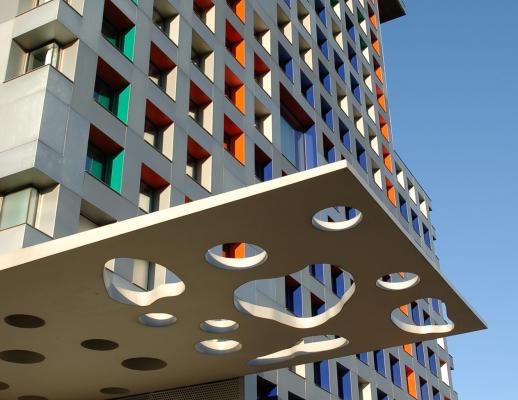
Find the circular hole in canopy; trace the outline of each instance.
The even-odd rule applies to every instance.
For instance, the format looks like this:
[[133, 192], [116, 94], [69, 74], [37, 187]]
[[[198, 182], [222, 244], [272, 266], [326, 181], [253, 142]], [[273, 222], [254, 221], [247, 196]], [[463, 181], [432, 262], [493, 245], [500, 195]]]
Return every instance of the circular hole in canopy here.
[[213, 319], [211, 320], [206, 320], [200, 324], [200, 328], [205, 332], [219, 334], [233, 332], [239, 328], [239, 324], [235, 321], [224, 319]]
[[46, 397], [34, 395], [25, 395], [24, 396], [20, 396], [19, 395], [18, 400], [48, 400]]
[[344, 206], [337, 206], [335, 207], [331, 207], [321, 210], [314, 214], [312, 221], [314, 227], [322, 231], [333, 232], [344, 231], [352, 228], [358, 225], [362, 219], [362, 213], [355, 208]]
[[224, 355], [236, 352], [241, 350], [242, 346], [240, 343], [234, 340], [229, 340], [214, 339], [210, 340], [207, 340], [200, 342], [195, 345], [195, 348], [198, 352], [210, 355]]
[[234, 243], [226, 243], [218, 245], [208, 250], [205, 255], [206, 261], [210, 264], [221, 269], [237, 271], [255, 268], [263, 264], [267, 259], [267, 252], [259, 246], [243, 242], [236, 242]]
[[37, 316], [22, 314], [14, 314], [5, 317], [4, 320], [9, 325], [20, 328], [38, 328], [45, 325], [45, 321]]
[[115, 342], [110, 340], [102, 339], [90, 339], [82, 342], [81, 345], [82, 346], [87, 349], [91, 350], [100, 351], [108, 351], [113, 350], [119, 347], [119, 345]]
[[379, 288], [390, 291], [399, 291], [409, 289], [419, 284], [420, 280], [419, 276], [413, 273], [405, 272], [401, 272], [399, 273], [394, 273], [386, 275], [382, 277], [377, 280], [376, 284]]
[[144, 325], [150, 327], [164, 327], [172, 325], [177, 321], [176, 317], [170, 314], [164, 313], [148, 313], [142, 315], [138, 318], [139, 322]]
[[108, 387], [100, 389], [100, 392], [104, 394], [115, 395], [122, 395], [130, 393], [130, 390], [125, 388], [117, 387]]
[[33, 364], [42, 362], [46, 358], [42, 354], [35, 352], [24, 350], [9, 350], [0, 352], [0, 359], [7, 362], [22, 364]]
[[137, 358], [133, 358], [127, 359], [122, 362], [122, 365], [126, 368], [134, 370], [143, 371], [149, 371], [162, 369], [166, 367], [167, 363], [164, 361], [156, 358], [144, 357], [139, 357]]

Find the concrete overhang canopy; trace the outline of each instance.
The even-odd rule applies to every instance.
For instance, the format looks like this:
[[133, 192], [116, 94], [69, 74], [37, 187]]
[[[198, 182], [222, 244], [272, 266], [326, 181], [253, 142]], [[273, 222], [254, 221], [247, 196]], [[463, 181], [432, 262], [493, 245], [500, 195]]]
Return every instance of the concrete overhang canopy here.
[[406, 8], [405, 4], [403, 0], [379, 0], [378, 5], [379, 3], [379, 10], [381, 23], [387, 22], [392, 20], [406, 15]]
[[[41, 396], [55, 400], [105, 399], [106, 388], [122, 388], [120, 393], [138, 394], [230, 378], [256, 372], [310, 362], [484, 329], [485, 324], [435, 266], [434, 262], [417, 246], [345, 160], [332, 164], [95, 229], [0, 256], [0, 338], [0, 380], [10, 387], [1, 393], [3, 399], [14, 399], [24, 395]], [[254, 280], [285, 277], [316, 261], [344, 267], [354, 278], [354, 283], [342, 299], [315, 317], [299, 318], [277, 309], [251, 304], [233, 295], [237, 288]], [[104, 267], [107, 261], [118, 257], [151, 260], [168, 268], [180, 279], [143, 293], [133, 292]], [[402, 305], [430, 296], [446, 302], [452, 324], [420, 327], [394, 316]], [[319, 210], [338, 205], [352, 206], [362, 213], [344, 230], [316, 226], [314, 216]], [[232, 263], [206, 251], [218, 244], [242, 242], [259, 245], [266, 252]], [[408, 271], [414, 275], [407, 283], [394, 286], [379, 278], [396, 271]], [[116, 302], [108, 293], [103, 274], [108, 278], [109, 288], [125, 298]], [[320, 335], [332, 335], [328, 341], [300, 340]], [[229, 268], [218, 268], [220, 261]]]

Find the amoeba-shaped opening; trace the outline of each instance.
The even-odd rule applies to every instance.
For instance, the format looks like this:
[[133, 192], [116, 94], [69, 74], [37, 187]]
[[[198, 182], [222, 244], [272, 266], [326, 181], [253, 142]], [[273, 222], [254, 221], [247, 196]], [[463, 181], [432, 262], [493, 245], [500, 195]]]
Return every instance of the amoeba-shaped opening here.
[[[268, 319], [297, 329], [307, 329], [320, 326], [340, 313], [343, 307], [353, 294], [356, 287], [352, 276], [340, 267], [328, 264], [312, 264], [297, 273], [287, 276], [277, 278], [265, 279], [248, 282], [236, 289], [234, 293], [234, 304], [240, 312], [260, 318]], [[284, 286], [285, 290], [285, 306], [280, 305], [276, 300], [275, 287]], [[320, 282], [319, 289], [316, 293], [311, 292], [310, 288], [315, 286], [315, 281]], [[257, 289], [262, 293], [260, 303], [255, 295]]]
[[349, 343], [346, 339], [339, 336], [329, 335], [320, 336], [308, 337], [303, 339], [292, 347], [264, 356], [259, 357], [249, 361], [249, 364], [255, 366], [261, 366], [274, 364], [284, 362], [303, 356], [329, 351], [338, 349], [345, 346]]
[[109, 261], [105, 264], [104, 273], [104, 280], [107, 291], [110, 297], [114, 300], [124, 304], [140, 306], [148, 306], [161, 298], [178, 296], [185, 291], [185, 285], [183, 281], [170, 270], [160, 265], [153, 262], [144, 260], [127, 258], [117, 258]]
[[427, 298], [417, 300], [409, 304], [403, 305], [392, 311], [391, 316], [391, 320], [397, 327], [406, 332], [420, 335], [431, 334], [444, 334], [453, 331], [455, 324], [448, 318], [446, 304], [436, 299], [431, 299]]

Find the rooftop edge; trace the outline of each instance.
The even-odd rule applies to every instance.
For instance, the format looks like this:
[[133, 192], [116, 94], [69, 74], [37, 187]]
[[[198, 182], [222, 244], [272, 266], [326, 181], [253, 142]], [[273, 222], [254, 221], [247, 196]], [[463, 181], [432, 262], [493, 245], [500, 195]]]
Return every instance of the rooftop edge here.
[[379, 9], [381, 24], [398, 18], [406, 15], [406, 6], [403, 0], [379, 0]]

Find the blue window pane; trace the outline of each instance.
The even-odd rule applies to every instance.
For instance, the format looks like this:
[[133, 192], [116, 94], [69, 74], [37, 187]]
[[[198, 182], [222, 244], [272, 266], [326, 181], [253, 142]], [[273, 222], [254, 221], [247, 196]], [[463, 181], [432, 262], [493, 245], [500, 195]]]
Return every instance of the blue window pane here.
[[348, 33], [351, 37], [354, 41], [355, 39], [355, 26], [351, 19], [346, 15], [346, 28]]
[[420, 364], [424, 366], [425, 364], [424, 346], [422, 342], [418, 342], [417, 344], [416, 342], [416, 351], [417, 359]]
[[423, 223], [422, 229], [423, 227], [423, 235], [424, 241], [427, 246], [427, 247], [431, 248], [431, 239], [429, 230]]
[[357, 216], [357, 211], [355, 208], [349, 207], [345, 207], [345, 216], [346, 220], [350, 220]]
[[325, 157], [327, 162], [330, 163], [337, 161], [337, 155], [335, 147], [334, 146], [325, 150]]
[[341, 141], [345, 147], [348, 151], [351, 151], [351, 138], [349, 128], [348, 130], [345, 126], [344, 128], [340, 130]]
[[325, 101], [323, 97], [321, 97], [321, 116], [324, 121], [328, 127], [332, 130], [333, 130], [333, 116], [332, 107]]
[[313, 108], [314, 106], [314, 95], [313, 84], [311, 80], [301, 71], [301, 90], [304, 96], [308, 102]]
[[431, 350], [429, 348], [428, 353], [428, 359], [430, 371], [431, 371], [433, 375], [438, 376], [437, 361], [435, 353]]
[[368, 354], [367, 352], [363, 352], [358, 354], [357, 353], [357, 358], [364, 363], [368, 365]]
[[346, 368], [339, 364], [337, 364], [337, 370], [338, 390], [339, 398], [345, 400], [353, 400], [352, 393], [352, 388], [350, 371]]
[[292, 278], [288, 277], [285, 281], [286, 308], [295, 315], [302, 318], [302, 288], [300, 284]]
[[399, 360], [396, 358], [391, 356], [390, 362], [391, 370], [392, 382], [399, 387], [402, 387], [401, 373]]
[[348, 55], [349, 61], [355, 70], [358, 71], [358, 59], [355, 51], [349, 44], [348, 46]]
[[331, 78], [329, 73], [327, 69], [319, 62], [319, 76], [322, 84], [328, 93], [331, 93]]
[[326, 24], [326, 15], [325, 8], [321, 10], [318, 15], [319, 15], [319, 17], [325, 26]]
[[332, 287], [333, 293], [337, 296], [341, 298], [345, 293], [345, 283], [344, 274], [343, 272], [340, 268], [332, 266]]
[[323, 24], [326, 25], [327, 23], [326, 18], [325, 7], [324, 3], [320, 0], [315, 0], [315, 10]]
[[331, 93], [331, 78], [329, 74], [328, 73], [325, 77], [324, 75], [323, 84], [324, 88], [330, 93]]
[[419, 220], [417, 215], [412, 209], [411, 213], [412, 221], [412, 225], [415, 232], [419, 235], [420, 235], [420, 233]]
[[378, 389], [377, 392], [377, 400], [389, 400], [389, 398], [387, 394], [382, 391]]
[[257, 400], [267, 400], [278, 399], [278, 395], [277, 386], [271, 382], [261, 377], [257, 377]]
[[324, 283], [324, 265], [322, 264], [312, 264], [310, 267], [310, 271], [312, 276], [319, 281], [319, 282]]
[[278, 46], [279, 60], [279, 64], [281, 68], [289, 79], [293, 81], [294, 72], [293, 67], [293, 61], [290, 55], [287, 50], [286, 50], [280, 45]]
[[433, 396], [433, 400], [441, 400], [441, 395], [439, 391], [437, 389], [433, 388], [432, 390]]
[[420, 388], [421, 396], [421, 400], [429, 400], [428, 387], [428, 385], [426, 381], [422, 379], [420, 381]]
[[304, 95], [309, 104], [314, 107], [314, 93], [313, 86], [311, 86], [304, 91]]
[[366, 171], [367, 171], [367, 160], [365, 150], [361, 144], [357, 141], [356, 142], [356, 146], [357, 160], [361, 167]]
[[399, 206], [401, 215], [405, 218], [404, 219], [408, 221], [408, 211], [407, 204], [404, 198], [400, 195], [399, 198]]
[[293, 67], [293, 60], [291, 59], [284, 63], [283, 69], [287, 77], [292, 81], [293, 81], [294, 74]]
[[334, 55], [335, 63], [335, 68], [337, 73], [341, 78], [341, 79], [345, 81], [345, 66], [343, 61], [337, 53], [335, 51]]
[[329, 365], [327, 360], [322, 361], [314, 363], [314, 381], [316, 385], [325, 390], [328, 391], [330, 390], [329, 381]]
[[325, 312], [325, 302], [320, 299], [314, 295], [312, 293], [311, 298], [311, 306], [312, 316], [320, 315], [321, 314]]
[[342, 63], [337, 70], [338, 75], [345, 81], [345, 67], [343, 63]]
[[357, 101], [361, 104], [362, 99], [361, 98], [361, 89], [360, 85], [353, 75], [351, 75], [351, 89]]
[[385, 376], [385, 369], [384, 352], [383, 350], [379, 350], [374, 352], [374, 354], [375, 368], [378, 373], [384, 376]]
[[317, 43], [320, 49], [326, 58], [329, 58], [329, 47], [328, 43], [327, 38], [324, 33], [322, 33], [317, 27]]
[[432, 306], [435, 312], [440, 314], [440, 304], [438, 299], [434, 298], [431, 299], [432, 305]]
[[327, 126], [331, 129], [333, 129], [333, 115], [332, 110], [329, 110], [326, 114], [325, 112], [324, 120]]
[[431, 325], [431, 318], [429, 314], [425, 312], [423, 312], [423, 315], [424, 325]]

